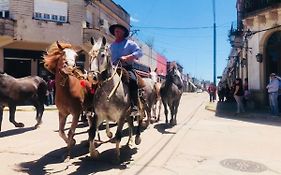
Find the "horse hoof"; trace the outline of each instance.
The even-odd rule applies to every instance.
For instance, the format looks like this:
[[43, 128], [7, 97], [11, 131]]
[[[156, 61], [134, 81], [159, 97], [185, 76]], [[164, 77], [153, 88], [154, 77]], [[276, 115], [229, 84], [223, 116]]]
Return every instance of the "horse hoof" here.
[[108, 132], [107, 134], [108, 138], [112, 138], [113, 136], [112, 132]]
[[141, 143], [141, 139], [140, 136], [136, 136], [135, 140], [135, 144], [138, 145]]
[[14, 123], [15, 127], [24, 127], [24, 124], [22, 123], [15, 123], [15, 125]]
[[99, 152], [96, 150], [90, 150], [90, 156], [91, 158], [95, 158], [99, 157]]

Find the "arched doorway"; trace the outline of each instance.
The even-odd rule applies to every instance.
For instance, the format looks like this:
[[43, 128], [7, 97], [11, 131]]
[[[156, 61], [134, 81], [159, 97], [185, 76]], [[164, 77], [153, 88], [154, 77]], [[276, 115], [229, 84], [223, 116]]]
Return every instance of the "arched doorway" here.
[[278, 32], [274, 32], [269, 38], [267, 42], [265, 50], [266, 52], [266, 61], [265, 65], [266, 71], [265, 70], [266, 76], [265, 74], [266, 82], [265, 80], [266, 84], [267, 84], [269, 80], [269, 74], [273, 72], [280, 76], [281, 76], [281, 31], [276, 31]]

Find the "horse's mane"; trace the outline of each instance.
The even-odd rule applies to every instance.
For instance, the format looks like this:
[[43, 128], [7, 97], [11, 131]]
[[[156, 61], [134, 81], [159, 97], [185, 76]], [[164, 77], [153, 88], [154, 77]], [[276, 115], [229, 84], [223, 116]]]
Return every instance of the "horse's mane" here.
[[[64, 54], [60, 48], [58, 48], [57, 43], [57, 42], [53, 42], [47, 50], [43, 57], [44, 59], [44, 67], [49, 71], [53, 73], [55, 72], [56, 66], [58, 61], [60, 57]], [[72, 45], [68, 43], [60, 42], [58, 43], [61, 45], [62, 49], [68, 48], [72, 48]]]

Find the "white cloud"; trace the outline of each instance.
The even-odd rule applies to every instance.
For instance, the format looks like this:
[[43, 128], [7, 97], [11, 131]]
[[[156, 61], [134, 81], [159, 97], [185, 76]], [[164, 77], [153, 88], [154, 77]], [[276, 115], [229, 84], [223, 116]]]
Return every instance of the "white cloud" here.
[[139, 22], [139, 20], [131, 16], [130, 19], [131, 22], [137, 22], [135, 23]]

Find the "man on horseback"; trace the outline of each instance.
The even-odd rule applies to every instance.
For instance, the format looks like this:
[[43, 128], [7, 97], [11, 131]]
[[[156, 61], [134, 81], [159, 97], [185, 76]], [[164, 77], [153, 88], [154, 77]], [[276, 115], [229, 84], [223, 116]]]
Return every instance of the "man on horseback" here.
[[113, 36], [114, 34], [115, 40], [110, 46], [112, 63], [116, 66], [120, 60], [122, 64], [122, 67], [126, 69], [128, 71], [130, 79], [129, 82], [129, 86], [131, 101], [131, 108], [133, 113], [136, 113], [138, 110], [137, 106], [138, 104], [138, 91], [137, 78], [133, 68], [133, 64], [135, 60], [137, 60], [143, 55], [141, 50], [139, 46], [133, 41], [126, 38], [129, 36], [129, 30], [124, 26], [120, 24], [114, 24], [109, 27], [109, 31]]

